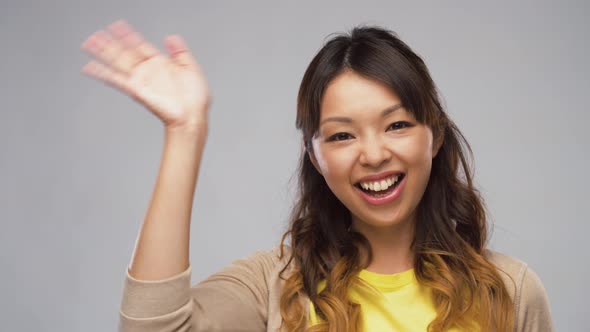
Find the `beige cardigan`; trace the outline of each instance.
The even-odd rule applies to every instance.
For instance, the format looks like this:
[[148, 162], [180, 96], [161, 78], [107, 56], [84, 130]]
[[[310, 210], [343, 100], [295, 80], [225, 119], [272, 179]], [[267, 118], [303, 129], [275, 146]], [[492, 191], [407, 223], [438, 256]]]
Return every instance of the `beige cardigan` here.
[[[183, 331], [236, 331], [277, 331], [281, 326], [282, 320], [279, 309], [279, 299], [284, 281], [279, 278], [279, 272], [284, 266], [289, 256], [288, 249], [282, 259], [277, 258], [280, 252], [278, 245], [272, 250], [258, 251], [246, 258], [237, 260], [225, 268], [202, 281], [191, 288], [191, 267], [179, 274], [168, 279], [156, 281], [142, 281], [132, 278], [127, 271], [120, 313], [119, 331], [125, 332], [140, 331], [144, 332]], [[515, 288], [505, 274], [501, 273], [516, 307], [516, 331], [537, 332], [550, 332], [554, 330], [548, 298], [542, 283], [536, 273], [523, 262], [511, 256], [488, 250], [488, 257], [495, 265], [509, 274], [517, 284]], [[304, 298], [305, 308], [309, 309], [309, 298]], [[289, 269], [284, 275], [289, 275]]]

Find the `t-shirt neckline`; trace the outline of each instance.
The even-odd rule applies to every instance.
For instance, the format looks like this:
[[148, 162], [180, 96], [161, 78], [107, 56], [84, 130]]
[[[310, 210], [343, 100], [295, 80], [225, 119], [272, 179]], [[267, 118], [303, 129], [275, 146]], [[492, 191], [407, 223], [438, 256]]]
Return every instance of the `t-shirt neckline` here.
[[398, 289], [411, 283], [415, 281], [415, 272], [413, 267], [411, 269], [404, 271], [392, 274], [383, 274], [369, 271], [364, 269], [359, 272], [359, 277], [370, 284], [382, 291], [392, 291]]

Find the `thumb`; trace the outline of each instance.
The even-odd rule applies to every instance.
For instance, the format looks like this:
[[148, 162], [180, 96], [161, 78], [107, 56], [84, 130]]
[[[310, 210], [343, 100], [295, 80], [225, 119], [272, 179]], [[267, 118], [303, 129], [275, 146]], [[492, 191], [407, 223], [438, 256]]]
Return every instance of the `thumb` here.
[[165, 38], [165, 46], [173, 62], [180, 66], [195, 68], [197, 67], [196, 61], [194, 59], [184, 40], [181, 36], [177, 35], [172, 35]]

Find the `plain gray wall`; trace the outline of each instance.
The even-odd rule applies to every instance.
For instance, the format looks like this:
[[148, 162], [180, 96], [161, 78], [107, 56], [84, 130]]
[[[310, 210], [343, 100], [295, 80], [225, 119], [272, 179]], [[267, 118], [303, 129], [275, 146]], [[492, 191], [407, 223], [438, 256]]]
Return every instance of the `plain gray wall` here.
[[123, 17], [159, 46], [166, 34], [183, 34], [205, 71], [213, 91], [210, 131], [194, 203], [191, 249], [194, 283], [236, 259], [277, 244], [285, 226], [293, 195], [293, 174], [301, 145], [294, 126], [296, 91], [306, 66], [330, 33], [345, 31], [359, 23], [380, 24], [394, 30], [424, 58], [446, 102], [447, 109], [474, 149], [476, 182], [484, 195], [494, 227], [491, 247], [524, 260], [540, 275], [549, 295], [557, 331], [588, 331], [590, 320], [587, 282], [590, 278], [588, 191], [590, 180], [588, 92], [590, 88], [589, 3], [581, 1], [499, 3], [380, 1], [357, 3], [303, 1], [281, 4], [277, 1], [254, 2], [194, 1], [108, 1], [2, 1], [0, 7], [0, 95], [2, 103], [0, 126], [0, 269], [0, 326], [3, 331], [115, 331], [124, 277], [154, 183], [162, 150], [163, 127], [155, 117], [125, 95], [78, 73], [89, 57], [78, 49], [88, 35]]

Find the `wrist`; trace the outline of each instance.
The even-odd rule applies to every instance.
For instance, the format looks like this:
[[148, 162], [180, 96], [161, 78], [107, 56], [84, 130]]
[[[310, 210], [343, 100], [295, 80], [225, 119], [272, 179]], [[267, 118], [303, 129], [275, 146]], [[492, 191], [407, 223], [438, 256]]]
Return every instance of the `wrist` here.
[[166, 128], [165, 133], [165, 140], [167, 144], [179, 145], [179, 144], [191, 149], [195, 148], [198, 146], [200, 147], [204, 145], [207, 139], [207, 131], [206, 127], [198, 127], [200, 128], [192, 127], [176, 127], [172, 128]]
[[180, 125], [169, 125], [165, 126], [165, 131], [167, 136], [171, 135], [173, 136], [192, 137], [197, 138], [206, 137], [208, 132], [208, 123], [205, 121], [201, 121], [197, 122], [190, 122], [184, 123]]

